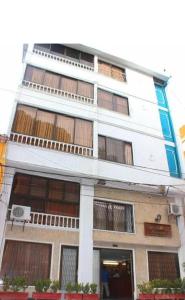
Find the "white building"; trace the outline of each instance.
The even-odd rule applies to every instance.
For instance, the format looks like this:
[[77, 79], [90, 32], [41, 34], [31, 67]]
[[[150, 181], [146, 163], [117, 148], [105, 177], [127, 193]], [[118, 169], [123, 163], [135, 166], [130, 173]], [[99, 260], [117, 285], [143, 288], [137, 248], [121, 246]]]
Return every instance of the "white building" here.
[[[177, 218], [181, 230], [179, 235], [175, 214], [169, 214], [170, 204], [176, 203], [181, 214], [184, 191], [177, 186], [183, 184], [181, 164], [182, 159], [178, 149], [165, 91], [168, 77], [125, 60], [82, 45], [36, 44], [24, 49], [24, 71], [12, 112], [8, 134], [9, 138], [6, 167], [1, 205], [1, 215], [2, 227], [0, 232], [2, 265], [1, 274], [26, 276], [31, 286], [35, 279], [48, 277], [60, 280], [64, 289], [67, 282], [96, 282], [100, 291], [101, 269], [105, 264], [110, 274], [109, 285], [111, 296], [115, 298], [129, 298], [136, 297], [138, 283], [144, 280], [167, 277], [172, 279], [183, 275], [182, 263], [184, 259], [182, 249], [184, 225], [182, 216]], [[18, 220], [10, 221], [12, 204], [31, 207], [31, 220], [24, 225]], [[120, 273], [118, 278], [114, 277], [115, 272]], [[102, 297], [106, 298], [105, 290]], [[7, 206], [8, 216], [6, 221]]]

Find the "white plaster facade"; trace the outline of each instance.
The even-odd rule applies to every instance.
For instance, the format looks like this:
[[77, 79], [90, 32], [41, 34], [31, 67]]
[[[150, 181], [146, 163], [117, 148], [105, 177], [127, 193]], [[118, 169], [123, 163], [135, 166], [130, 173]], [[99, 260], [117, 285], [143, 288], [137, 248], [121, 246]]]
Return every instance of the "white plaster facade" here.
[[[106, 187], [119, 188], [129, 191], [133, 189], [139, 193], [143, 191], [159, 195], [161, 191], [161, 186], [168, 188], [168, 202], [175, 200], [179, 204], [184, 206], [183, 192], [172, 187], [183, 183], [182, 179], [170, 177], [164, 144], [164, 140], [159, 117], [158, 107], [153, 80], [154, 76], [167, 81], [167, 77], [162, 74], [158, 74], [118, 58], [81, 46], [75, 47], [94, 54], [95, 71], [86, 70], [41, 56], [32, 52], [33, 45], [29, 45], [23, 64], [25, 68], [29, 64], [61, 74], [86, 81], [94, 84], [94, 104], [88, 104], [27, 88], [20, 84], [12, 110], [12, 116], [7, 134], [10, 135], [17, 103], [24, 104], [54, 112], [61, 113], [93, 121], [93, 157], [88, 157], [12, 142], [8, 142], [7, 164], [14, 168], [6, 169], [13, 173], [19, 170], [30, 174], [34, 171], [45, 172], [45, 176], [64, 179], [66, 175], [71, 177], [66, 180], [74, 180], [81, 183], [79, 242], [74, 244], [79, 244], [79, 255], [78, 278], [79, 282], [90, 282], [94, 281], [93, 266], [93, 210], [94, 188], [99, 179], [106, 180]], [[102, 160], [98, 159], [98, 134], [130, 142], [132, 143], [134, 165], [132, 166]], [[124, 96], [128, 97], [129, 107], [129, 116], [104, 109], [97, 106], [97, 87]], [[108, 62], [117, 64], [126, 68], [127, 82], [121, 82], [105, 76], [97, 72], [97, 56]], [[0, 210], [2, 226], [0, 230], [1, 258], [3, 254], [3, 246], [6, 235], [4, 229], [6, 210], [3, 205], [8, 205], [11, 189], [12, 176], [6, 193], [2, 196], [4, 200], [0, 202]], [[181, 266], [184, 259], [184, 226], [181, 219], [180, 223], [180, 237], [183, 244], [181, 249], [177, 241], [172, 245], [167, 245], [166, 250], [179, 252]], [[149, 246], [155, 245], [155, 249], [166, 249], [161, 243], [155, 244], [151, 239]], [[128, 239], [124, 248], [133, 249], [133, 241]], [[18, 241], [25, 238], [17, 233]], [[135, 270], [135, 288], [138, 281]], [[11, 234], [7, 230], [7, 237], [11, 239]], [[142, 247], [142, 241], [139, 241], [137, 247]], [[101, 237], [94, 233], [100, 243]], [[53, 269], [52, 275], [55, 279], [56, 273]], [[134, 254], [134, 270], [136, 269], [135, 260]], [[184, 275], [182, 267], [180, 267], [182, 275]], [[166, 144], [173, 145], [170, 141]], [[146, 253], [142, 252], [144, 258]], [[98, 260], [96, 255], [94, 260]], [[138, 229], [136, 224], [136, 233]]]

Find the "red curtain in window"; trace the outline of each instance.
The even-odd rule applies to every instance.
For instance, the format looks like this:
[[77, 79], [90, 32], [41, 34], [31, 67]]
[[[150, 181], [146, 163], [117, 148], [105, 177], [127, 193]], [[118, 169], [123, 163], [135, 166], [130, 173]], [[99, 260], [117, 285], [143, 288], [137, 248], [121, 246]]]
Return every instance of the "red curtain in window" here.
[[34, 243], [15, 241], [10, 241], [6, 241], [3, 255], [2, 266], [0, 275], [2, 276], [6, 274], [10, 278], [18, 276], [24, 276], [28, 280], [28, 284], [33, 285], [34, 281], [40, 279], [44, 279], [49, 278], [50, 274], [51, 252], [51, 245], [38, 243]]

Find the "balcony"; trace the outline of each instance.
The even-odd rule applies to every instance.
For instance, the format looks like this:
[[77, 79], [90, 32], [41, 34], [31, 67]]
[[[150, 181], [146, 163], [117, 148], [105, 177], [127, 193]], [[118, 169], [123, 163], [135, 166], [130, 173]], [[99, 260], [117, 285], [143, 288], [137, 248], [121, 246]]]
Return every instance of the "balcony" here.
[[75, 154], [83, 156], [92, 157], [93, 155], [93, 148], [90, 148], [82, 146], [60, 142], [32, 136], [24, 135], [25, 134], [14, 133], [12, 132], [10, 136], [10, 141], [23, 144], [35, 146], [42, 148], [50, 149], [58, 151], [66, 152], [68, 153]]
[[[67, 229], [78, 230], [79, 228], [79, 218], [75, 217], [64, 216], [58, 215], [49, 214], [37, 212], [31, 212], [31, 220], [26, 223], [26, 226], [39, 227], [47, 228], [62, 229]], [[11, 209], [8, 209], [7, 221], [10, 223], [11, 222], [10, 217], [11, 213]], [[23, 223], [19, 221], [15, 221], [15, 224], [21, 224]]]
[[44, 51], [36, 48], [34, 48], [33, 51], [33, 53], [46, 58], [52, 59], [52, 60], [67, 64], [73, 66], [86, 70], [90, 71], [94, 71], [94, 67], [75, 61], [65, 57], [57, 55], [47, 52]]
[[69, 100], [71, 100], [79, 102], [86, 104], [93, 105], [94, 103], [94, 99], [76, 94], [66, 91], [54, 88], [44, 85], [40, 84], [25, 80], [24, 79], [21, 86], [35, 91], [43, 92], [49, 94], [54, 95], [58, 97], [63, 97]]

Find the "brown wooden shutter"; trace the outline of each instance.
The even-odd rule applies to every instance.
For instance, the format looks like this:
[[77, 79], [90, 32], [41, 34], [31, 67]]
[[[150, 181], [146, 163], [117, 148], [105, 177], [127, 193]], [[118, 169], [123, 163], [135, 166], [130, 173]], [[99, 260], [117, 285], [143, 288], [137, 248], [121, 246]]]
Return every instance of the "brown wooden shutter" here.
[[43, 279], [49, 278], [50, 274], [51, 250], [51, 245], [38, 243], [34, 243], [15, 241], [8, 240], [5, 245], [2, 263], [2, 266], [0, 275], [3, 276], [6, 274], [10, 278], [18, 276], [24, 276], [28, 280], [28, 284], [33, 285], [34, 281], [42, 278]]
[[160, 279], [168, 279], [172, 280], [177, 278], [180, 276], [179, 269], [178, 258], [178, 254], [174, 253], [159, 252], [155, 252], [149, 251], [148, 253], [149, 273], [149, 279], [151, 280], [159, 278]]
[[129, 165], [133, 165], [133, 159], [132, 148], [132, 144], [130, 143], [125, 142], [124, 145], [124, 155], [125, 163]]

